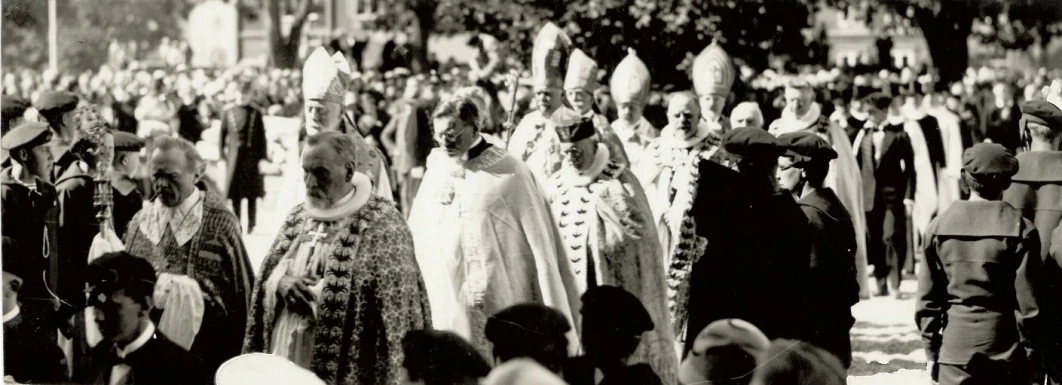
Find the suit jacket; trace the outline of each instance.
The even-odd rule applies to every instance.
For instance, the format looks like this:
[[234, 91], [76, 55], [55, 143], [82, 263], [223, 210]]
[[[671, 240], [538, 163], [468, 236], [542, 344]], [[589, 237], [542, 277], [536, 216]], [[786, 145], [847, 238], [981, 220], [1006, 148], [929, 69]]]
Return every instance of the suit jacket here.
[[[213, 384], [213, 374], [205, 370], [198, 358], [171, 341], [160, 332], [156, 331], [155, 335], [144, 345], [126, 356], [124, 361], [130, 368], [126, 385], [182, 385]], [[104, 339], [90, 351], [91, 363], [84, 377], [75, 378], [76, 383], [105, 385], [109, 384], [112, 367], [120, 362], [114, 351], [114, 344]]]
[[7, 168], [0, 172], [0, 194], [2, 202], [0, 233], [14, 240], [25, 255], [27, 263], [24, 267], [27, 275], [33, 274], [32, 278], [27, 277], [19, 294], [23, 305], [22, 311], [24, 315], [33, 314], [33, 318], [54, 311], [54, 304], [48, 290], [56, 290], [56, 274], [58, 267], [59, 243], [57, 239], [57, 231], [59, 207], [56, 196], [56, 190], [51, 184], [39, 178], [36, 182], [36, 191], [32, 191], [11, 177], [11, 169]]
[[875, 160], [872, 135], [872, 130], [865, 129], [859, 144], [854, 145], [858, 150], [857, 160], [863, 172], [864, 200], [866, 211], [872, 211], [876, 203], [899, 203], [906, 199], [913, 200], [916, 184], [914, 164], [914, 151], [909, 137], [902, 126], [889, 124], [883, 128], [884, 137], [881, 143], [880, 159]]

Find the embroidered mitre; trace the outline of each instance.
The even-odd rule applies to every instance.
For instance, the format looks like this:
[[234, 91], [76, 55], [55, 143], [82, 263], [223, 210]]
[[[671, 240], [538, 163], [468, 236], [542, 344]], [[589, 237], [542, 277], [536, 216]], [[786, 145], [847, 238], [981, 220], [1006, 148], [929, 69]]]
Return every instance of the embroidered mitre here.
[[644, 62], [639, 59], [636, 53], [633, 49], [628, 49], [628, 54], [617, 66], [612, 75], [610, 82], [610, 89], [613, 99], [617, 104], [628, 103], [633, 103], [644, 104], [649, 94], [651, 86], [651, 80], [649, 71]]
[[730, 57], [715, 41], [699, 53], [695, 59], [692, 68], [692, 81], [697, 94], [701, 96], [707, 95], [720, 96], [728, 96], [735, 79], [735, 73]]
[[326, 102], [343, 103], [346, 87], [340, 68], [324, 48], [318, 47], [306, 60], [303, 67], [303, 94], [304, 100], [317, 100]]
[[564, 90], [583, 90], [591, 94], [598, 86], [597, 76], [598, 68], [597, 63], [580, 49], [575, 49], [569, 58], [567, 71], [564, 82]]
[[534, 88], [562, 88], [566, 68], [571, 50], [572, 43], [570, 38], [553, 23], [547, 23], [539, 32], [533, 44], [532, 61], [532, 75]]

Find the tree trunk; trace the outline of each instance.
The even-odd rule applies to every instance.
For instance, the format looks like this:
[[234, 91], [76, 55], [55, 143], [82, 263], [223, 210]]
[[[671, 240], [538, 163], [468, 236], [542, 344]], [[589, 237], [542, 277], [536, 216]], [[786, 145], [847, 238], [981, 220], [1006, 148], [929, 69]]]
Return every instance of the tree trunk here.
[[301, 0], [288, 34], [286, 39], [281, 32], [281, 19], [280, 0], [266, 0], [265, 4], [267, 16], [266, 20], [267, 28], [267, 38], [269, 42], [270, 50], [269, 64], [274, 68], [291, 69], [296, 68], [298, 63], [298, 51], [301, 40], [302, 30], [310, 12], [311, 0]]
[[940, 81], [945, 85], [962, 79], [969, 64], [969, 57], [967, 37], [971, 34], [973, 15], [968, 9], [969, 5], [948, 1], [940, 5], [938, 10], [927, 9], [916, 11], [915, 20], [923, 32], [934, 67], [939, 71]]
[[437, 4], [436, 0], [419, 0], [414, 2], [412, 9], [414, 16], [414, 24], [411, 33], [410, 40], [410, 44], [412, 52], [411, 64], [411, 71], [415, 73], [427, 73], [431, 68], [428, 56], [428, 40], [430, 36], [430, 32], [434, 29], [435, 19], [435, 13]]

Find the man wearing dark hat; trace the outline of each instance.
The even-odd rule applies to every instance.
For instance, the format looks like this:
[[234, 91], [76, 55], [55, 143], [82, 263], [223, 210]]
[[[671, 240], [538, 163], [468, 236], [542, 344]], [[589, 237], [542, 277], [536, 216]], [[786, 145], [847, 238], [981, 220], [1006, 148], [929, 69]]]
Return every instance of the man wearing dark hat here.
[[787, 146], [789, 152], [779, 159], [778, 179], [780, 187], [791, 192], [807, 217], [811, 232], [811, 248], [810, 281], [816, 283], [808, 288], [813, 292], [809, 295], [817, 329], [810, 341], [836, 355], [846, 368], [851, 364], [851, 347], [849, 332], [855, 321], [851, 313], [851, 307], [859, 301], [859, 289], [854, 258], [856, 247], [856, 236], [848, 212], [832, 189], [823, 185], [832, 160], [837, 158], [837, 154], [825, 140], [813, 133], [804, 131], [780, 135], [779, 140]]
[[65, 93], [49, 91], [43, 91], [33, 106], [39, 111], [41, 118], [48, 124], [56, 138], [51, 145], [51, 150], [56, 162], [48, 180], [55, 181], [72, 164], [78, 160], [68, 151], [78, 139], [78, 126], [79, 122], [76, 111], [79, 100], [76, 96]]
[[[1052, 251], [1059, 248], [1053, 243], [1062, 218], [1062, 153], [1062, 110], [1047, 101], [1035, 100], [1021, 103], [1022, 116], [1018, 122], [1025, 137], [1029, 138], [1028, 151], [1016, 155], [1019, 166], [1010, 186], [1004, 193], [1003, 200], [1020, 211], [1025, 219], [1032, 221], [1039, 235], [1041, 258], [1047, 266], [1044, 271], [1058, 275], [1062, 264], [1062, 254]], [[1062, 362], [1062, 331], [1048, 330], [1044, 338], [1053, 342], [1046, 345], [1057, 347], [1051, 352], [1041, 352], [1045, 355], [1043, 362]], [[1046, 279], [1044, 293], [1040, 298], [1042, 305], [1058, 304], [1062, 293], [1062, 282], [1058, 279]], [[1055, 383], [1062, 383], [1062, 363], [1049, 370]], [[1046, 311], [1055, 319], [1054, 324], [1058, 324], [1062, 309], [1051, 309]]]
[[[621, 288], [613, 286], [599, 286], [588, 289], [582, 296], [582, 342], [585, 349], [585, 356], [571, 358], [565, 366], [563, 372], [565, 381], [571, 385], [624, 384], [663, 384], [648, 362], [644, 362], [628, 365], [629, 360], [639, 348], [644, 351], [647, 346], [642, 346], [642, 335], [654, 329], [654, 321], [637, 297]], [[670, 378], [674, 376], [674, 372], [662, 373]], [[671, 357], [654, 357], [660, 360], [666, 359], [675, 360]], [[672, 362], [665, 367], [676, 368]]]
[[809, 276], [810, 225], [790, 193], [779, 188], [777, 177], [778, 157], [785, 152], [784, 145], [765, 130], [753, 128], [740, 128], [728, 132], [722, 139], [723, 148], [736, 163], [740, 175], [736, 182], [740, 193], [731, 196], [725, 201], [699, 204], [707, 210], [717, 210], [712, 206], [727, 205], [725, 229], [721, 230], [726, 236], [709, 241], [710, 247], [694, 266], [690, 276], [689, 319], [687, 326], [686, 351], [691, 348], [697, 333], [713, 321], [734, 317], [743, 319], [757, 326], [770, 338], [786, 338], [806, 340], [810, 337], [806, 315], [810, 310], [805, 293]]
[[14, 96], [4, 95], [0, 100], [0, 133], [5, 134], [9, 131], [23, 122], [23, 117], [26, 111], [31, 106], [28, 102], [21, 98]]
[[854, 148], [856, 157], [861, 169], [868, 232], [871, 238], [868, 247], [868, 262], [873, 266], [877, 283], [878, 295], [899, 294], [900, 275], [907, 248], [906, 235], [907, 213], [912, 210], [916, 183], [915, 179], [914, 152], [911, 141], [902, 124], [889, 124], [888, 112], [893, 99], [882, 93], [875, 93], [866, 97], [863, 101], [868, 117], [863, 128], [856, 136]]
[[490, 372], [490, 366], [484, 357], [471, 344], [452, 332], [429, 330], [412, 330], [407, 332], [402, 341], [403, 357], [403, 367], [406, 372], [406, 379], [411, 382], [427, 385], [475, 385]]
[[24, 313], [35, 319], [54, 313], [55, 303], [49, 290], [54, 290], [58, 257], [57, 225], [58, 207], [56, 190], [47, 180], [52, 169], [53, 157], [48, 145], [53, 135], [46, 123], [28, 122], [16, 127], [3, 136], [0, 147], [9, 151], [13, 165], [0, 171], [0, 191], [2, 198], [2, 233], [17, 242], [24, 251], [27, 262], [25, 279], [21, 292]]
[[678, 373], [679, 383], [685, 385], [720, 384], [737, 385], [749, 384], [758, 365], [767, 359], [766, 353], [770, 346], [770, 340], [757, 326], [741, 319], [730, 318], [717, 320], [703, 328], [692, 340], [690, 353], [682, 363]]
[[44, 326], [22, 314], [19, 295], [26, 281], [32, 273], [27, 268], [32, 257], [22, 251], [11, 237], [3, 236], [2, 241], [3, 291], [3, 317], [4, 357], [3, 364], [6, 376], [11, 378], [18, 383], [59, 383], [67, 381], [67, 371], [65, 357], [53, 338], [44, 332]]
[[496, 365], [518, 358], [530, 358], [555, 373], [561, 373], [564, 363], [568, 357], [568, 340], [565, 334], [572, 330], [566, 316], [553, 308], [541, 304], [526, 303], [515, 305], [500, 311], [488, 318], [485, 327], [485, 338], [493, 344], [493, 353]]
[[137, 182], [133, 178], [137, 175], [140, 165], [140, 152], [145, 144], [143, 139], [131, 133], [117, 131], [113, 133], [114, 143], [114, 159], [110, 179], [113, 190], [112, 220], [116, 234], [123, 237], [126, 232], [128, 224], [132, 218], [143, 207], [143, 197], [137, 186]]
[[199, 359], [167, 338], [163, 333], [158, 331], [149, 316], [154, 306], [154, 291], [157, 278], [155, 270], [148, 261], [126, 252], [107, 253], [88, 264], [87, 283], [89, 287], [89, 305], [94, 308], [95, 320], [104, 339], [90, 351], [91, 363], [83, 373], [75, 373], [75, 382], [99, 384], [169, 384], [178, 385], [211, 384], [212, 373], [204, 371]]
[[927, 231], [925, 253], [919, 277], [916, 318], [922, 337], [930, 370], [935, 376], [939, 371], [939, 383], [943, 385], [966, 383], [1005, 384], [1031, 383], [1031, 368], [1026, 352], [1035, 353], [1043, 342], [1041, 335], [1047, 325], [1040, 309], [1040, 292], [1043, 276], [1039, 237], [1033, 223], [1021, 217], [1021, 212], [1000, 198], [1018, 169], [1018, 160], [1000, 144], [981, 143], [965, 151], [963, 158], [963, 180], [970, 190], [970, 200], [956, 202], [931, 222]]

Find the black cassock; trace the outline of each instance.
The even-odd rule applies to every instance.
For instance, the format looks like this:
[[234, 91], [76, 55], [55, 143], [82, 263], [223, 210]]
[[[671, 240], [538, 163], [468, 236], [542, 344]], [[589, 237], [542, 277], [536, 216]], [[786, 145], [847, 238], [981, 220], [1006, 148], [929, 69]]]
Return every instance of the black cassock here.
[[267, 145], [264, 125], [261, 112], [250, 106], [237, 106], [227, 110], [223, 113], [220, 137], [220, 157], [226, 161], [227, 174], [224, 186], [228, 199], [253, 199], [264, 196], [264, 188], [263, 179], [258, 169], [259, 161], [267, 158]]
[[213, 374], [205, 370], [199, 359], [171, 341], [157, 330], [153, 337], [145, 344], [122, 359], [117, 358], [115, 345], [107, 340], [102, 341], [90, 351], [91, 363], [90, 368], [83, 376], [79, 375], [74, 379], [78, 383], [107, 385], [114, 365], [123, 363], [129, 366], [130, 370], [125, 385], [139, 385], [143, 384], [158, 385], [184, 385], [213, 384]]

